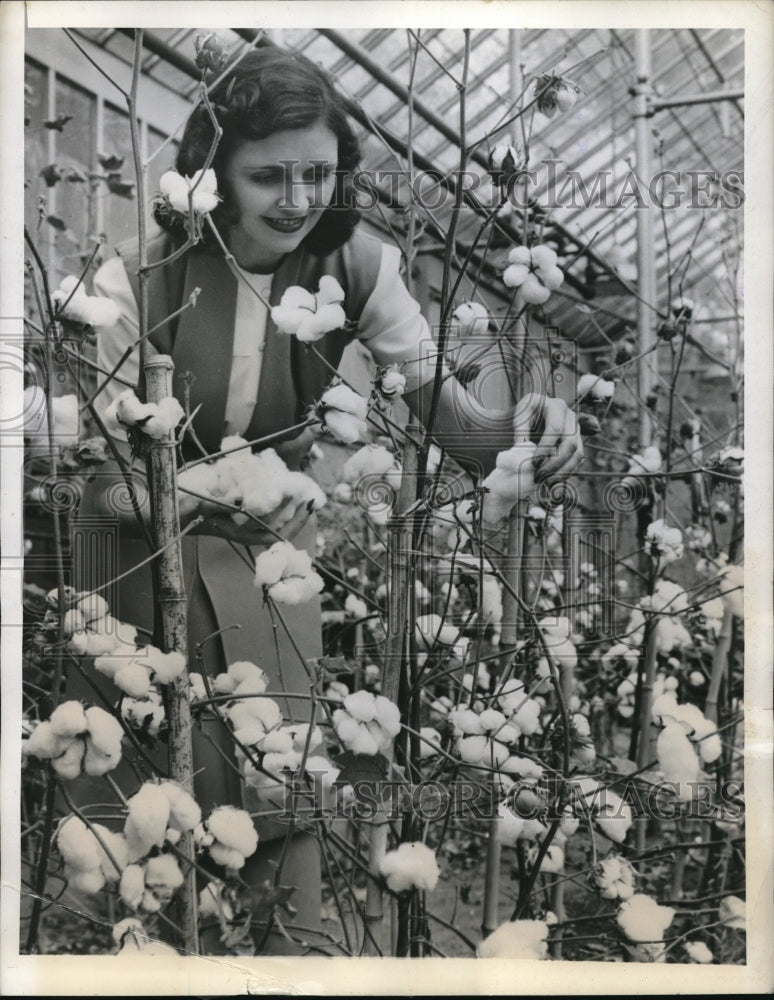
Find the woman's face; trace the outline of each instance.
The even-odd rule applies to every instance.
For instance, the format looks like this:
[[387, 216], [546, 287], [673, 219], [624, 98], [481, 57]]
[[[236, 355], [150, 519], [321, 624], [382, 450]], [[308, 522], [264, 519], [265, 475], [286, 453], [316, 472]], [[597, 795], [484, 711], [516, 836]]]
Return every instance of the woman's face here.
[[263, 139], [246, 141], [237, 147], [227, 163], [224, 172], [239, 220], [228, 232], [227, 242], [239, 265], [248, 269], [273, 270], [284, 255], [294, 250], [312, 229], [331, 200], [334, 188], [338, 154], [338, 141], [334, 133], [322, 122], [304, 128], [278, 131]]

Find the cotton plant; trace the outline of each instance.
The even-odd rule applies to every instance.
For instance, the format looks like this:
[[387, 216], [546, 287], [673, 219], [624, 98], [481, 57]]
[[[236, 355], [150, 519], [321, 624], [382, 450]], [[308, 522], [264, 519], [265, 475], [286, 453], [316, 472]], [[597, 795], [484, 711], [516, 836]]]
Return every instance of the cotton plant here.
[[431, 892], [436, 888], [440, 874], [435, 854], [426, 844], [418, 841], [401, 843], [396, 849], [386, 852], [380, 860], [379, 869], [390, 891], [398, 893], [416, 890]]
[[220, 450], [225, 453], [214, 461], [192, 465], [180, 471], [178, 475], [178, 487], [181, 515], [218, 513], [223, 510], [223, 505], [240, 508], [229, 515], [237, 525], [247, 524], [253, 517], [264, 517], [271, 514], [278, 528], [292, 518], [299, 507], [305, 504], [312, 510], [318, 510], [325, 505], [327, 498], [317, 483], [309, 476], [302, 472], [290, 470], [282, 458], [271, 448], [253, 452], [244, 438], [234, 435], [222, 439]]
[[215, 863], [231, 870], [237, 871], [243, 867], [247, 859], [255, 853], [258, 845], [258, 834], [247, 811], [230, 806], [219, 806], [214, 809], [203, 823], [197, 826], [194, 832], [194, 839], [198, 848], [206, 851]]
[[57, 315], [81, 324], [95, 328], [115, 326], [121, 314], [120, 308], [115, 301], [107, 297], [87, 295], [83, 281], [69, 274], [61, 281], [59, 287], [50, 295], [56, 308]]
[[368, 401], [343, 383], [339, 382], [326, 389], [315, 408], [315, 412], [322, 425], [337, 441], [351, 445], [366, 434], [366, 419], [368, 411]]
[[658, 519], [650, 523], [646, 529], [645, 544], [645, 549], [661, 569], [682, 558], [684, 550], [682, 532], [677, 528], [669, 527], [663, 519]]
[[332, 720], [335, 733], [345, 748], [358, 754], [371, 755], [388, 752], [401, 729], [400, 712], [397, 705], [389, 699], [383, 696], [362, 690], [344, 696], [341, 708], [334, 710]]
[[296, 336], [299, 341], [309, 343], [318, 341], [330, 332], [344, 327], [347, 321], [343, 305], [345, 293], [338, 281], [330, 275], [325, 275], [320, 278], [317, 293], [312, 293], [300, 286], [292, 286], [285, 290], [279, 304], [272, 308], [271, 317], [280, 332]]
[[484, 498], [483, 515], [486, 520], [497, 523], [509, 515], [517, 501], [527, 498], [535, 490], [534, 469], [533, 461], [536, 445], [529, 441], [522, 441], [515, 444], [509, 449], [498, 453], [495, 468], [482, 482], [482, 488], [488, 492]]
[[602, 898], [613, 900], [628, 900], [634, 895], [636, 888], [636, 872], [628, 860], [622, 856], [611, 854], [599, 861], [590, 876], [593, 884], [599, 891]]
[[551, 292], [557, 290], [564, 282], [564, 274], [557, 264], [557, 254], [552, 248], [544, 244], [539, 244], [532, 247], [518, 246], [511, 249], [508, 255], [508, 265], [503, 274], [502, 279], [507, 288], [517, 289], [516, 302], [517, 308], [530, 304], [544, 304], [549, 299]]
[[119, 689], [134, 699], [152, 698], [153, 685], [160, 684], [165, 685], [171, 683], [185, 671], [187, 661], [185, 655], [176, 649], [166, 653], [151, 645], [137, 648], [132, 644], [116, 645], [110, 652], [95, 657], [94, 662], [95, 669], [111, 680]]
[[127, 802], [127, 813], [124, 824], [123, 833], [128, 846], [128, 858], [131, 863], [142, 861], [154, 848], [162, 848], [166, 842], [176, 844], [182, 833], [193, 831], [201, 819], [201, 810], [192, 795], [176, 782], [166, 780], [160, 782], [146, 781]]
[[609, 401], [614, 395], [616, 383], [601, 376], [595, 375], [591, 373], [586, 373], [578, 378], [577, 389], [577, 393], [579, 400], [587, 396], [595, 403]]
[[196, 170], [192, 176], [182, 175], [176, 170], [166, 171], [161, 177], [159, 183], [160, 195], [156, 200], [157, 205], [167, 211], [178, 213], [183, 219], [186, 226], [193, 211], [194, 231], [191, 235], [197, 238], [201, 232], [202, 218], [216, 209], [221, 200], [217, 187], [217, 177], [213, 168]]
[[64, 874], [70, 888], [92, 895], [103, 889], [106, 884], [113, 884], [119, 880], [128, 863], [128, 848], [122, 835], [108, 829], [101, 824], [84, 822], [78, 815], [70, 814], [61, 820], [55, 835], [55, 843], [64, 863]]
[[60, 448], [74, 447], [79, 441], [81, 432], [80, 409], [77, 397], [71, 393], [53, 397], [48, 402], [44, 390], [39, 386], [29, 386], [23, 392], [24, 436], [27, 441], [43, 449], [48, 448], [49, 432], [49, 412], [54, 442]]
[[296, 605], [305, 603], [321, 592], [325, 582], [314, 569], [311, 556], [306, 550], [296, 548], [289, 542], [280, 540], [256, 556], [254, 585], [264, 589], [268, 597], [281, 604]]
[[675, 910], [670, 907], [660, 905], [652, 897], [642, 893], [636, 893], [621, 903], [616, 918], [618, 925], [629, 940], [638, 944], [662, 942], [665, 933], [674, 919]]
[[126, 389], [111, 402], [103, 414], [103, 419], [108, 432], [117, 437], [126, 436], [126, 431], [134, 428], [154, 440], [165, 440], [184, 419], [185, 413], [179, 401], [173, 397], [167, 397], [156, 403], [141, 403], [133, 389]]
[[184, 877], [176, 857], [170, 853], [161, 853], [140, 862], [129, 864], [123, 871], [119, 887], [119, 895], [129, 909], [149, 914], [157, 912], [170, 902], [176, 891], [183, 885]]
[[477, 945], [476, 953], [478, 958], [518, 959], [525, 960], [545, 960], [548, 956], [548, 924], [543, 920], [517, 920], [504, 923]]
[[109, 713], [97, 706], [85, 709], [80, 702], [72, 700], [59, 704], [48, 720], [39, 723], [25, 742], [25, 752], [42, 760], [50, 760], [53, 771], [62, 779], [74, 780], [83, 773], [92, 776], [100, 776], [116, 768], [121, 761], [123, 729], [120, 723]]

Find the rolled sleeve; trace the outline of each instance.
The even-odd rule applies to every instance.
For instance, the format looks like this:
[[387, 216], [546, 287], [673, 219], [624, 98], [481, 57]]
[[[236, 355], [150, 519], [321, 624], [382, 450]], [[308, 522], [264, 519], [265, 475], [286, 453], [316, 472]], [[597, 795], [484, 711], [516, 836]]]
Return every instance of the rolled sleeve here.
[[421, 314], [419, 304], [409, 293], [399, 273], [400, 251], [395, 247], [384, 244], [379, 272], [375, 286], [363, 309], [358, 328], [358, 338], [368, 349], [379, 366], [397, 364], [407, 380], [406, 391], [411, 392], [432, 380], [435, 375], [437, 349], [426, 320]]

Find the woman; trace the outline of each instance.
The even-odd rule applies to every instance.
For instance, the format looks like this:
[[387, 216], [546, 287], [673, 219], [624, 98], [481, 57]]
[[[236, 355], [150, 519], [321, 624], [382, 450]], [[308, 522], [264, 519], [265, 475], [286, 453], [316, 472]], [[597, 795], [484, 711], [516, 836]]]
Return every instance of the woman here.
[[[405, 401], [420, 418], [429, 411], [435, 365], [429, 328], [399, 276], [399, 251], [357, 231], [358, 214], [351, 204], [352, 177], [361, 155], [342, 103], [325, 74], [306, 59], [271, 47], [247, 54], [210, 95], [222, 133], [213, 162], [222, 201], [210, 216], [233, 259], [233, 269], [206, 224], [202, 242], [168, 265], [151, 270], [148, 287], [150, 350], [172, 355], [175, 365], [174, 392], [192, 415], [195, 438], [208, 454], [218, 451], [223, 436], [237, 433], [251, 440], [287, 430], [285, 438], [272, 444], [292, 469], [301, 466], [312, 442], [312, 432], [293, 430], [326, 387], [348, 341], [357, 335], [380, 365], [398, 363], [407, 378]], [[270, 690], [308, 691], [309, 683], [297, 651], [307, 658], [320, 655], [319, 602], [283, 610], [294, 645], [270, 617], [252, 583], [251, 562], [240, 557], [240, 547], [269, 545], [276, 537], [249, 523], [239, 526], [226, 514], [209, 519], [183, 541], [189, 610], [189, 655], [197, 651], [211, 677], [236, 660], [256, 660], [271, 677]], [[487, 472], [497, 452], [512, 444], [514, 413], [481, 413], [455, 379], [444, 383], [432, 435], [463, 463]], [[325, 362], [293, 338], [278, 332], [262, 299], [275, 306], [290, 285], [316, 290], [322, 275], [333, 275], [343, 287], [350, 329], [331, 332], [315, 345]], [[574, 419], [563, 402], [533, 395], [520, 402], [520, 425], [541, 426], [538, 478], [570, 473], [582, 457]], [[94, 290], [119, 302], [123, 317], [115, 327], [99, 330], [99, 363], [109, 371], [137, 337], [137, 251], [106, 262], [95, 276]], [[236, 774], [222, 759], [234, 751], [222, 727], [214, 725], [195, 740], [196, 795], [205, 812], [213, 805], [229, 802], [260, 811], [254, 800], [245, 799]], [[296, 886], [297, 924], [309, 927], [319, 921], [320, 865], [315, 839], [301, 834], [286, 852], [282, 883]], [[177, 157], [177, 171], [190, 177], [203, 166], [214, 136], [210, 113], [200, 104], [188, 122]], [[114, 615], [150, 631], [153, 605], [149, 574], [138, 572], [122, 587]], [[262, 843], [242, 874], [254, 886], [273, 876], [271, 862], [282, 848], [284, 828], [256, 819]], [[161, 207], [156, 216], [164, 231], [149, 243], [149, 264], [165, 259], [185, 240], [182, 217]], [[302, 509], [281, 531], [298, 547], [314, 548], [314, 518]], [[138, 563], [148, 553], [125, 536], [133, 521], [122, 517], [121, 570]], [[84, 513], [108, 513], [106, 480], [100, 476], [85, 500]], [[136, 351], [120, 373], [130, 381], [139, 375]], [[197, 305], [166, 321], [200, 287]], [[110, 385], [99, 399], [104, 409], [123, 386]], [[299, 717], [298, 700], [282, 706]], [[184, 450], [193, 447], [194, 435], [187, 435]]]

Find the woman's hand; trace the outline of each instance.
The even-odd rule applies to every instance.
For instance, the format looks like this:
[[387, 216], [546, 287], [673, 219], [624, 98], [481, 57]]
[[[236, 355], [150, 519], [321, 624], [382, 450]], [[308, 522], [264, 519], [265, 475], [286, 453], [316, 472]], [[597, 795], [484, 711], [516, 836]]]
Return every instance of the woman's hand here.
[[548, 479], [572, 474], [584, 461], [583, 446], [577, 416], [563, 400], [536, 393], [531, 393], [522, 398], [516, 406], [514, 417], [514, 429], [515, 439], [530, 440], [536, 433], [540, 435], [533, 459], [535, 470], [534, 478], [537, 482]]
[[193, 529], [192, 534], [203, 534], [222, 538], [243, 545], [267, 547], [282, 539], [290, 541], [297, 535], [309, 518], [313, 509], [312, 502], [300, 504], [297, 500], [289, 499], [269, 515], [260, 518], [261, 524], [251, 518], [241, 524], [236, 522], [230, 513], [219, 513], [206, 516], [200, 525]]

